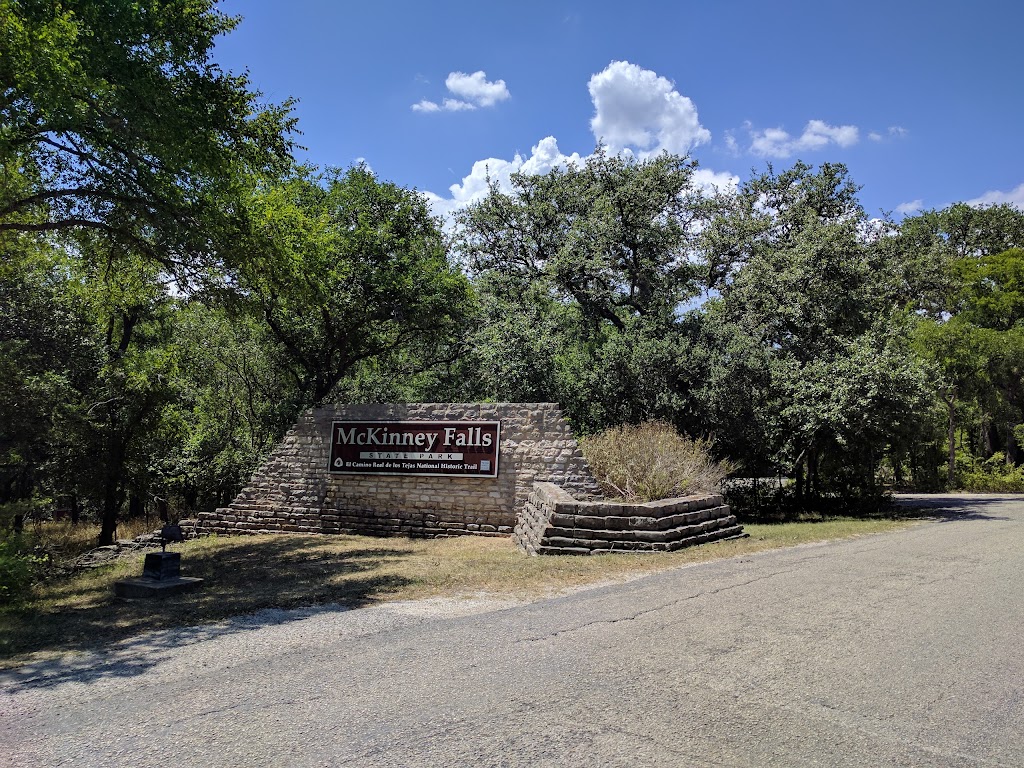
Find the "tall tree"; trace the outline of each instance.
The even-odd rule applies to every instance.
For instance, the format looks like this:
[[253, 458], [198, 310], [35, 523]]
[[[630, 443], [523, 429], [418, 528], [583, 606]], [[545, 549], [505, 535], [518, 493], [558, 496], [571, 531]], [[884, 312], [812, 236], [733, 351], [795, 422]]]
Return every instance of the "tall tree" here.
[[[735, 379], [773, 418], [750, 421], [762, 433], [746, 441], [750, 447], [761, 446], [770, 462], [796, 477], [798, 494], [808, 488], [815, 492], [827, 481], [848, 489], [872, 489], [875, 469], [888, 441], [927, 400], [926, 375], [906, 341], [905, 306], [912, 291], [897, 278], [902, 272], [884, 238], [868, 223], [856, 196], [856, 189], [843, 165], [825, 164], [817, 171], [801, 163], [778, 175], [772, 169], [742, 185], [735, 200], [705, 232], [706, 246], [719, 255], [721, 298], [708, 306], [708, 318], [728, 330], [718, 334], [740, 349], [743, 336], [760, 351], [753, 359], [762, 361], [752, 368], [749, 360], [731, 358], [740, 375]], [[728, 394], [732, 377], [718, 377]]]
[[959, 202], [944, 209], [927, 211], [905, 219], [901, 226], [901, 233], [918, 251], [931, 247], [940, 249], [957, 259], [990, 255], [1011, 249], [1024, 247], [1024, 211], [1007, 204], [984, 206], [974, 206]]
[[934, 364], [940, 375], [937, 390], [947, 413], [947, 482], [950, 487], [956, 487], [956, 450], [958, 430], [961, 426], [960, 416], [970, 402], [980, 397], [989, 386], [987, 364], [993, 341], [991, 334], [959, 318], [953, 318], [947, 321], [920, 320], [915, 332], [915, 341], [922, 355]]
[[366, 361], [381, 361], [414, 354], [422, 368], [451, 359], [464, 330], [471, 295], [466, 277], [449, 261], [439, 222], [433, 218], [422, 195], [378, 179], [365, 166], [318, 175], [303, 168], [286, 180], [262, 187], [251, 202], [252, 256], [240, 271], [240, 291], [265, 321], [279, 347], [282, 363], [292, 376], [304, 406], [323, 403], [341, 381]]
[[[1001, 253], [986, 253], [979, 249], [950, 261], [947, 270], [948, 291], [943, 316], [919, 322], [916, 334], [916, 342], [922, 354], [935, 362], [943, 376], [939, 393], [947, 413], [947, 483], [956, 487], [957, 434], [966, 426], [964, 414], [977, 411], [975, 449], [984, 459], [1001, 450], [1009, 462], [1016, 463], [1021, 455], [1015, 433], [1024, 416], [1024, 254], [1020, 248], [1012, 248]], [[1012, 235], [991, 236], [1000, 242]]]
[[300, 403], [293, 381], [276, 363], [273, 337], [260, 318], [193, 299], [176, 308], [173, 345], [177, 360], [173, 385], [177, 397], [162, 415], [160, 429], [155, 435], [163, 444], [161, 450], [151, 449], [149, 460], [154, 483], [163, 496], [177, 500], [188, 513], [227, 505], [265, 456], [293, 422]]
[[184, 277], [213, 258], [213, 244], [228, 242], [235, 227], [240, 171], [277, 173], [286, 165], [292, 146], [289, 136], [294, 127], [289, 101], [279, 107], [263, 105], [244, 76], [223, 72], [210, 58], [215, 39], [233, 28], [238, 21], [215, 10], [215, 0], [117, 0], [97, 1], [0, 0], [0, 147], [0, 232], [65, 232], [87, 230], [136, 253], [141, 253]]
[[[174, 351], [169, 343], [176, 303], [171, 294], [189, 291], [215, 274], [236, 269], [248, 254], [235, 246], [245, 241], [247, 193], [261, 181], [278, 176], [290, 167], [294, 124], [290, 104], [265, 105], [244, 76], [223, 72], [211, 58], [215, 40], [238, 22], [217, 10], [215, 0], [67, 0], [0, 0], [0, 248], [6, 257], [28, 236], [45, 236], [45, 248], [66, 253], [62, 301], [68, 296], [88, 327], [82, 334], [97, 357], [88, 377], [70, 380], [70, 361], [52, 360], [47, 380], [66, 380], [60, 429], [46, 433], [66, 449], [48, 452], [73, 470], [74, 451], [92, 450], [94, 493], [102, 499], [104, 543], [112, 538], [123, 493], [149, 483], [147, 465], [173, 389]], [[35, 393], [44, 393], [40, 377], [17, 379]]]
[[525, 290], [542, 291], [556, 301], [572, 301], [594, 328], [606, 322], [622, 331], [630, 318], [663, 318], [672, 316], [680, 304], [700, 291], [701, 268], [692, 259], [697, 231], [706, 211], [693, 175], [697, 164], [683, 157], [665, 154], [643, 162], [607, 153], [601, 146], [581, 165], [567, 165], [539, 175], [513, 174], [511, 192], [502, 192], [495, 183], [486, 198], [458, 215], [459, 247], [472, 273], [490, 275], [490, 289], [515, 298]]
[[709, 217], [706, 201], [694, 179], [696, 164], [684, 157], [666, 154], [642, 161], [608, 154], [601, 146], [583, 163], [557, 167], [542, 175], [515, 174], [507, 193], [493, 183], [487, 197], [458, 216], [457, 245], [480, 293], [484, 316], [478, 342], [481, 396], [559, 400], [576, 427], [588, 431], [623, 422], [657, 418], [675, 420], [680, 410], [680, 314], [683, 304], [701, 291], [706, 270], [696, 246], [699, 230]]
[[[102, 363], [102, 354], [87, 310], [71, 286], [70, 267], [62, 253], [33, 235], [6, 236], [0, 267], [0, 503], [28, 498], [41, 485], [47, 485], [47, 469], [58, 456], [57, 434], [79, 392], [95, 379]], [[48, 483], [53, 491], [74, 491], [74, 482], [65, 484]]]
[[[166, 280], [154, 265], [139, 255], [108, 252], [105, 242], [84, 233], [80, 259], [74, 260], [72, 276], [77, 279], [76, 293], [87, 308], [102, 354], [102, 362], [95, 378], [79, 391], [77, 406], [66, 427], [68, 441], [90, 450], [92, 470], [87, 476], [94, 478], [90, 489], [101, 505], [100, 544], [112, 544], [122, 503], [130, 492], [140, 496], [152, 482], [149, 464], [155, 434], [160, 431], [167, 407], [178, 397], [175, 384], [178, 353], [175, 347], [174, 326], [177, 301], [168, 291]], [[81, 458], [81, 449], [65, 453]]]

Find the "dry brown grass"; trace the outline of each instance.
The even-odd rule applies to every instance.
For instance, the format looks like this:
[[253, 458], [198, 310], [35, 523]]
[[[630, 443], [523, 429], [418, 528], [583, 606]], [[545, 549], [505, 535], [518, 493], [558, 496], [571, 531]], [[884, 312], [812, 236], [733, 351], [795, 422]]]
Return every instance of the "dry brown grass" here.
[[[96, 547], [98, 543], [100, 529], [98, 525], [84, 522], [74, 526], [68, 521], [31, 521], [25, 525], [24, 534], [33, 547], [37, 547], [48, 555], [55, 563], [60, 564]], [[155, 518], [140, 518], [133, 520], [118, 521], [117, 539], [130, 539], [142, 534], [152, 532], [160, 527], [161, 523]]]
[[202, 590], [152, 601], [118, 599], [113, 594], [114, 580], [141, 574], [141, 555], [66, 579], [39, 584], [29, 604], [0, 613], [0, 667], [19, 665], [32, 652], [54, 654], [110, 642], [153, 629], [204, 624], [265, 609], [337, 604], [354, 607], [396, 599], [487, 594], [520, 598], [542, 597], [591, 584], [618, 580], [675, 567], [797, 544], [894, 530], [908, 523], [890, 520], [836, 520], [821, 522], [746, 527], [750, 538], [716, 543], [672, 553], [611, 555], [584, 557], [526, 557], [507, 539], [472, 537], [433, 540], [385, 539], [354, 536], [275, 535], [231, 538], [211, 537], [173, 546], [182, 553], [182, 574], [206, 579]]
[[653, 421], [634, 426], [628, 425], [609, 429], [580, 441], [581, 448], [604, 494], [610, 498], [620, 498], [632, 502], [671, 498], [702, 491], [716, 492], [733, 468], [728, 462], [715, 461], [711, 454], [709, 440], [691, 439], [680, 434], [669, 424]]

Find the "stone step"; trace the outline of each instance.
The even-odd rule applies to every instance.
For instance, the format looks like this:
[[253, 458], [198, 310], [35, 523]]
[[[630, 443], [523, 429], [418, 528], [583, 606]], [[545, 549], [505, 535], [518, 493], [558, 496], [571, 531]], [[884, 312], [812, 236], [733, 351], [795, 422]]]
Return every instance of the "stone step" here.
[[[635, 538], [605, 539], [583, 539], [555, 536], [544, 536], [535, 548], [537, 554], [574, 554], [625, 551], [672, 551], [713, 541], [747, 537], [741, 525], [727, 524], [720, 527], [690, 535], [685, 535], [671, 540], [653, 541], [639, 540]], [[629, 533], [645, 533], [643, 532], [625, 532]]]
[[701, 510], [684, 512], [658, 517], [609, 515], [605, 516], [552, 514], [550, 524], [560, 528], [619, 530], [666, 530], [721, 517], [729, 514], [729, 508], [723, 504]]

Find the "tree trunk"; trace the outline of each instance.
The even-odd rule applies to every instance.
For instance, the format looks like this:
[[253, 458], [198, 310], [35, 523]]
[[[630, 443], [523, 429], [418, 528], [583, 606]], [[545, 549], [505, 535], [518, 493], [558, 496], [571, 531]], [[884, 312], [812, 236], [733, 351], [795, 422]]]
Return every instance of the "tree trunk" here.
[[80, 521], [81, 510], [78, 498], [76, 492], [70, 495], [70, 517], [72, 526], [78, 525]]
[[108, 479], [105, 485], [104, 492], [99, 545], [104, 546], [113, 544], [115, 540], [118, 507], [117, 498], [117, 481]]
[[983, 458], [986, 459], [990, 458], [994, 452], [994, 447], [998, 442], [998, 436], [996, 427], [991, 418], [988, 414], [983, 414], [980, 427], [980, 445]]
[[816, 450], [808, 452], [807, 461], [807, 485], [809, 496], [815, 500], [820, 499], [821, 494], [820, 491], [818, 467], [818, 454]]
[[796, 496], [798, 505], [803, 506], [805, 488], [804, 483], [804, 466], [806, 454], [806, 449], [799, 454], [793, 466], [793, 471], [795, 482]]
[[127, 447], [119, 441], [111, 449], [103, 490], [103, 503], [99, 546], [113, 545], [115, 539], [118, 513], [120, 505], [121, 478]]

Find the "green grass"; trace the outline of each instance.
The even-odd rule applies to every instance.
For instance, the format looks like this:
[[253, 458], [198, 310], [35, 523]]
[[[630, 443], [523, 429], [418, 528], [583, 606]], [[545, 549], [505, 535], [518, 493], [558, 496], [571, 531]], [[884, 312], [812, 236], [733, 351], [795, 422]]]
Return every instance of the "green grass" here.
[[835, 519], [813, 522], [745, 526], [750, 538], [720, 542], [671, 553], [610, 555], [583, 557], [526, 557], [507, 539], [472, 537], [433, 540], [347, 536], [280, 535], [198, 539], [173, 547], [182, 553], [182, 574], [207, 580], [199, 591], [151, 600], [126, 600], [113, 596], [113, 584], [117, 579], [141, 575], [142, 554], [92, 571], [38, 583], [26, 604], [0, 612], [0, 667], [12, 667], [28, 661], [30, 653], [50, 656], [105, 644], [155, 629], [208, 623], [269, 608], [293, 608], [331, 603], [355, 607], [391, 600], [486, 594], [502, 597], [534, 598], [584, 586], [711, 560], [740, 556], [775, 548], [897, 530], [911, 523], [897, 519]]

